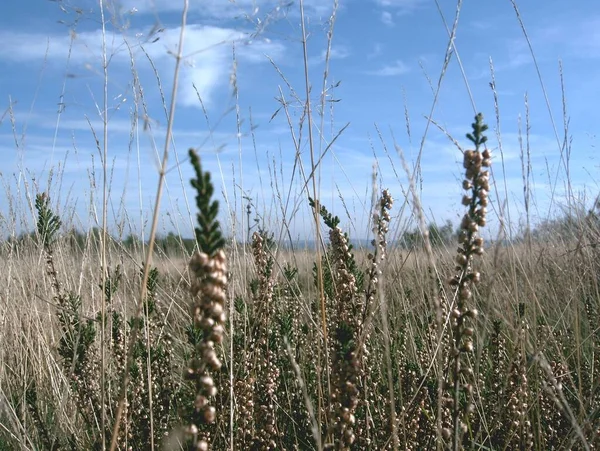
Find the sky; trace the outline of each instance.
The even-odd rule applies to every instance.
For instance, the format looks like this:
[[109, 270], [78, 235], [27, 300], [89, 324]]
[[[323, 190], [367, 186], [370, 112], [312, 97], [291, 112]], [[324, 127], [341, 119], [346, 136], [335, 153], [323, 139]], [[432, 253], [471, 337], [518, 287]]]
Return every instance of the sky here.
[[[573, 199], [589, 207], [597, 194], [600, 51], [600, 6], [595, 0], [565, 1], [509, 0], [463, 0], [457, 17], [457, 2], [438, 0], [303, 0], [307, 55], [305, 65], [300, 2], [271, 0], [189, 0], [164, 191], [160, 208], [159, 232], [192, 236], [196, 208], [188, 180], [193, 176], [187, 157], [188, 148], [197, 148], [205, 168], [211, 172], [222, 208], [221, 221], [227, 233], [242, 237], [257, 224], [284, 238], [309, 239], [315, 234], [306, 197], [313, 196], [310, 161], [319, 162], [315, 180], [321, 202], [342, 219], [341, 225], [354, 238], [368, 238], [373, 189], [389, 188], [396, 200], [392, 217], [394, 234], [413, 226], [414, 203], [409, 175], [419, 160], [419, 177], [411, 179], [427, 222], [459, 222], [461, 215], [461, 149], [470, 148], [465, 136], [476, 112], [482, 112], [490, 127], [488, 144], [494, 155], [489, 233], [495, 233], [501, 221], [517, 231], [525, 222], [524, 176], [529, 187], [529, 214], [533, 224], [565, 209]], [[100, 0], [30, 0], [0, 4], [0, 173], [4, 195], [0, 197], [0, 227], [5, 235], [33, 228], [32, 195], [47, 190], [66, 228], [88, 229], [102, 223], [103, 149], [107, 148], [108, 224], [113, 235], [148, 234], [165, 143], [184, 0], [107, 0], [101, 5]], [[313, 151], [311, 157], [306, 110], [306, 80], [310, 88]], [[449, 39], [456, 21], [454, 40]]]

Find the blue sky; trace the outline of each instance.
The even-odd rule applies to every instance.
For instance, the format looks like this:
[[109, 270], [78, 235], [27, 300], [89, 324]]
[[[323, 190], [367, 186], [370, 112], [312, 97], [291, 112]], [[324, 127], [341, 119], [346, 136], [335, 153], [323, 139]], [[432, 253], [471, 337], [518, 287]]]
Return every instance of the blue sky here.
[[[329, 0], [304, 0], [308, 36], [308, 62], [317, 156], [343, 127], [349, 124], [324, 156], [318, 173], [321, 197], [355, 238], [367, 237], [373, 167], [376, 162], [378, 186], [390, 188], [396, 200], [395, 223], [401, 228], [410, 220], [411, 208], [400, 209], [409, 184], [394, 142], [412, 166], [422, 146], [422, 204], [428, 220], [457, 222], [462, 212], [460, 197], [461, 158], [459, 150], [433, 123], [426, 127], [449, 43], [448, 30], [455, 20], [456, 2], [440, 0], [441, 12], [433, 0], [340, 0], [334, 23], [324, 116], [319, 116], [324, 74], [324, 60], [333, 2]], [[186, 159], [188, 147], [198, 148], [206, 168], [211, 170], [227, 214], [221, 218], [227, 230], [245, 231], [245, 196], [250, 198], [263, 223], [279, 235], [282, 223], [289, 223], [293, 237], [312, 236], [303, 177], [298, 172], [293, 136], [300, 137], [300, 159], [308, 175], [310, 164], [306, 123], [299, 128], [305, 95], [303, 55], [298, 2], [277, 4], [277, 0], [190, 0], [169, 168], [159, 232], [175, 231], [190, 237], [195, 208], [188, 181], [192, 174]], [[565, 137], [559, 60], [562, 64], [567, 112], [571, 186], [574, 196], [592, 198], [597, 194], [597, 139], [600, 62], [600, 6], [593, 0], [572, 2], [521, 0], [516, 3], [536, 58], [542, 83], [511, 1], [463, 1], [451, 58], [440, 87], [431, 118], [466, 148], [465, 135], [476, 111], [483, 112], [490, 126], [489, 145], [494, 150], [495, 206], [506, 205], [514, 227], [523, 217], [523, 183], [518, 130], [525, 130], [525, 94], [529, 110], [531, 181], [535, 201], [530, 214], [538, 221], [567, 203], [566, 170], [559, 152]], [[0, 141], [2, 184], [7, 195], [0, 199], [4, 232], [32, 227], [26, 192], [36, 185], [49, 191], [66, 224], [82, 229], [97, 225], [101, 214], [102, 169], [96, 138], [103, 146], [102, 101], [104, 83], [102, 17], [98, 2], [83, 0], [60, 1], [30, 0], [23, 2], [2, 2], [0, 13]], [[104, 2], [105, 38], [108, 67], [108, 141], [110, 188], [109, 224], [113, 233], [138, 233], [148, 223], [154, 199], [167, 122], [162, 95], [169, 104], [183, 2], [172, 0], [124, 0]], [[496, 122], [489, 61], [494, 66], [500, 125]], [[17, 224], [10, 224], [11, 209], [18, 207]]]

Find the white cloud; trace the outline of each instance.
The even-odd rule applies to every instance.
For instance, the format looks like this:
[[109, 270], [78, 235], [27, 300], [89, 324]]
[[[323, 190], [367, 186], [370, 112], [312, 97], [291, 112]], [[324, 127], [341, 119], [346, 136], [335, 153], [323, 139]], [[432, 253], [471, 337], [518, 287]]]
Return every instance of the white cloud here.
[[374, 0], [376, 4], [385, 7], [391, 7], [404, 8], [411, 7], [417, 4], [422, 2], [422, 0]]
[[[333, 46], [330, 52], [330, 58], [333, 59], [344, 59], [350, 56], [350, 50], [345, 46]], [[325, 51], [323, 51], [323, 57], [325, 57]]]
[[[338, 59], [344, 59], [350, 56], [351, 52], [346, 46], [338, 45], [340, 46], [332, 46], [332, 47], [329, 53], [329, 60]], [[324, 62], [327, 56], [327, 52], [326, 49], [323, 49], [320, 55], [319, 62]]]
[[[600, 58], [600, 16], [592, 16], [585, 18], [562, 18], [558, 20], [553, 19], [540, 24], [532, 25], [527, 28], [529, 38], [538, 64], [550, 64], [555, 65], [559, 59], [565, 60], [574, 59], [591, 60]], [[496, 72], [519, 69], [534, 62], [528, 43], [520, 33], [515, 37], [505, 38], [504, 43], [505, 54], [494, 58], [494, 64]], [[487, 70], [481, 76], [488, 76]], [[577, 30], [576, 34], [572, 30]]]
[[[298, 2], [285, 0], [189, 0], [189, 11], [207, 17], [218, 19], [251, 18], [264, 20], [268, 17], [272, 19], [280, 18], [289, 13], [297, 14], [299, 10]], [[177, 13], [182, 11], [183, 1], [169, 0], [122, 0], [121, 5], [126, 10], [134, 10], [142, 14], [162, 13]], [[331, 2], [319, 0], [304, 0], [305, 13], [311, 14], [322, 15], [331, 12]]]
[[480, 20], [472, 20], [474, 21], [470, 21], [469, 26], [474, 29], [484, 31], [488, 31], [492, 29], [496, 28], [494, 23], [492, 21]]
[[[185, 32], [184, 53], [187, 57], [181, 71], [180, 98], [183, 106], [200, 106], [193, 86], [194, 84], [205, 102], [209, 104], [213, 91], [229, 82], [229, 72], [232, 65], [232, 43], [237, 43], [237, 55], [240, 60], [253, 64], [266, 61], [265, 53], [276, 59], [283, 53], [284, 47], [281, 43], [264, 40], [250, 41], [248, 33], [232, 29], [211, 26], [189, 25]], [[71, 62], [74, 71], [89, 70], [100, 72], [102, 61], [102, 35], [100, 30], [75, 34], [73, 40], [68, 34], [48, 36], [38, 33], [0, 31], [0, 59], [22, 63], [34, 62], [39, 63], [45, 59], [52, 65], [63, 68], [71, 47]], [[112, 74], [126, 74], [130, 66], [129, 46], [138, 62], [147, 60], [139, 48], [142, 44], [158, 70], [160, 76], [167, 79], [172, 76], [180, 28], [168, 28], [159, 34], [160, 40], [147, 44], [143, 35], [131, 31], [130, 35], [107, 34], [107, 52], [111, 62]], [[150, 69], [144, 64], [138, 64], [138, 69], [143, 68]]]
[[404, 74], [410, 71], [410, 68], [406, 64], [399, 60], [390, 65], [386, 65], [379, 69], [372, 71], [367, 72], [368, 74], [378, 76], [396, 76]]
[[600, 15], [592, 16], [583, 19], [567, 21], [558, 21], [547, 26], [538, 28], [531, 32], [534, 49], [538, 52], [548, 50], [547, 47], [554, 48], [556, 52], [560, 52], [565, 58], [570, 56], [584, 59], [600, 57]]
[[[348, 58], [352, 54], [349, 48], [345, 46], [341, 45], [336, 45], [331, 48], [329, 55], [329, 60], [340, 60]], [[313, 65], [318, 64], [324, 63], [327, 56], [327, 52], [324, 48], [318, 56], [314, 56], [309, 59], [309, 64]]]
[[376, 58], [382, 55], [383, 51], [383, 47], [381, 43], [377, 42], [373, 45], [373, 49], [367, 56], [368, 59]]
[[394, 26], [394, 23], [392, 14], [388, 11], [383, 11], [381, 14], [381, 22], [387, 26]]
[[[214, 17], [224, 18], [228, 16], [239, 15], [240, 13], [251, 14], [259, 7], [254, 0], [249, 0], [225, 1], [220, 0], [191, 0], [189, 3], [189, 11], [196, 11], [201, 9], [204, 14]], [[163, 0], [124, 0], [120, 3], [124, 9], [142, 13], [175, 12], [182, 11], [183, 5], [183, 1]]]
[[373, 0], [377, 5], [384, 8], [395, 9], [401, 14], [405, 13], [409, 13], [413, 11], [426, 2], [423, 0]]

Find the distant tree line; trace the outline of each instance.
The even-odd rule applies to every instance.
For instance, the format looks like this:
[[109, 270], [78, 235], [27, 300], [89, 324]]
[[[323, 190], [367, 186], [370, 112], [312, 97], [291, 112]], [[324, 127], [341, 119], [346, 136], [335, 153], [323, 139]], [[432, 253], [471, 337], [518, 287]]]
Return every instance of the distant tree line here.
[[[452, 242], [456, 235], [451, 221], [447, 220], [442, 226], [435, 223], [431, 223], [427, 226], [427, 230], [431, 246], [435, 248], [445, 246]], [[404, 231], [401, 236], [398, 245], [403, 248], [408, 249], [418, 249], [423, 248], [424, 242], [423, 234], [419, 228], [414, 228], [414, 229]]]
[[[95, 227], [86, 232], [72, 229], [63, 234], [60, 238], [62, 245], [68, 247], [71, 252], [78, 253], [83, 253], [86, 249], [99, 250], [101, 245], [101, 228]], [[155, 250], [160, 253], [171, 257], [180, 256], [184, 256], [189, 257], [194, 251], [196, 244], [195, 240], [191, 238], [183, 238], [178, 236], [171, 231], [165, 236], [160, 236], [155, 239]], [[2, 244], [0, 248], [0, 253], [6, 253], [9, 249], [17, 247], [21, 248], [32, 245], [37, 246], [40, 240], [37, 231], [32, 231], [7, 238]], [[109, 234], [107, 239], [109, 249], [117, 247], [131, 252], [140, 251], [143, 247], [141, 237], [129, 233], [124, 239], [119, 239]]]
[[[579, 238], [583, 232], [591, 233], [600, 240], [600, 219], [599, 208], [593, 210], [572, 212], [539, 222], [529, 231], [523, 230], [511, 241], [515, 244], [529, 239], [533, 242], [547, 242], [551, 240], [570, 241]], [[82, 253], [87, 250], [99, 251], [101, 241], [101, 228], [95, 227], [86, 232], [74, 229], [64, 232], [60, 238], [63, 246], [67, 246], [71, 252]], [[158, 236], [155, 242], [155, 251], [170, 257], [182, 256], [189, 257], [194, 251], [196, 247], [195, 239], [181, 237], [170, 231], [166, 236]], [[441, 225], [434, 222], [430, 223], [427, 228], [430, 243], [433, 248], [446, 246], [455, 242], [457, 234], [451, 221], [447, 221]], [[40, 238], [36, 230], [10, 237], [0, 242], [0, 255], [5, 255], [11, 248], [38, 245]], [[416, 228], [405, 230], [394, 244], [402, 248], [414, 250], [423, 248], [424, 242], [423, 235], [420, 229]], [[110, 248], [120, 248], [132, 252], [141, 251], [143, 247], [141, 237], [130, 233], [123, 240], [109, 234], [108, 244]], [[271, 244], [275, 238], [271, 233], [268, 237]], [[261, 233], [266, 234], [265, 230], [258, 228]]]

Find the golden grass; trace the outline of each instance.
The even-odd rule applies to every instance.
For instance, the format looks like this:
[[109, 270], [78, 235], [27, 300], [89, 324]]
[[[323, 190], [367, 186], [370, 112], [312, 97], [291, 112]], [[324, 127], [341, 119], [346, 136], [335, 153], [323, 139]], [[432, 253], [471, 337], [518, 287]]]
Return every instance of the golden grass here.
[[[474, 351], [469, 363], [473, 371], [473, 409], [461, 444], [464, 448], [517, 449], [591, 449], [599, 444], [598, 343], [598, 289], [596, 276], [600, 259], [591, 231], [581, 230], [581, 240], [502, 245], [493, 243], [477, 263], [482, 282], [474, 289], [473, 301], [480, 314], [474, 326]], [[281, 449], [317, 449], [307, 404], [314, 409], [323, 443], [328, 443], [328, 431], [334, 432], [325, 381], [316, 368], [325, 364], [319, 325], [318, 294], [312, 275], [314, 252], [298, 250], [293, 255], [287, 250], [264, 256], [273, 259], [271, 281], [249, 287], [235, 282], [238, 276], [260, 281], [264, 265], [234, 259], [238, 252], [229, 252], [230, 268], [229, 302], [234, 302], [234, 337], [226, 332], [224, 345], [218, 349], [225, 367], [215, 379], [219, 392], [215, 399], [217, 421], [210, 435], [213, 449], [242, 449], [241, 443], [253, 443], [261, 449], [270, 448], [264, 443], [274, 443]], [[57, 352], [62, 334], [46, 263], [40, 248], [30, 243], [7, 255], [0, 277], [3, 294], [0, 309], [3, 317], [0, 380], [2, 407], [1, 449], [42, 448], [73, 443], [79, 450], [96, 442], [100, 432], [96, 420], [90, 422], [80, 413], [71, 379]], [[430, 295], [440, 290], [435, 270], [444, 280], [453, 274], [452, 248], [434, 248], [432, 256], [422, 249], [409, 250], [391, 246], [388, 250], [383, 274], [391, 348], [393, 385], [399, 447], [403, 449], [431, 449], [438, 441], [436, 382], [448, 354], [445, 338], [436, 332], [436, 301]], [[169, 411], [167, 444], [177, 448], [184, 437], [177, 434], [177, 424], [185, 424], [192, 395], [181, 378], [186, 359], [192, 350], [184, 329], [192, 322], [188, 312], [190, 278], [183, 259], [154, 258], [159, 268], [155, 305], [165, 318], [159, 323], [152, 351], [158, 353], [164, 340], [174, 344], [170, 366], [152, 374], [163, 401], [155, 400], [157, 422], [162, 408]], [[380, 315], [376, 315], [366, 347], [368, 351], [357, 383], [359, 401], [352, 418], [357, 449], [383, 449], [390, 445], [389, 391], [384, 360], [384, 337]], [[75, 292], [84, 300], [79, 318], [96, 320], [100, 307], [93, 302], [100, 284], [95, 252], [76, 255], [60, 240], [56, 243], [55, 264], [63, 289]], [[110, 305], [125, 316], [133, 314], [132, 300], [139, 294], [140, 270], [129, 253], [115, 245], [109, 252], [110, 261], [121, 262], [122, 280]], [[117, 384], [117, 357], [111, 338], [107, 344], [107, 379]], [[229, 373], [233, 373], [234, 413], [233, 443], [228, 435], [230, 416]], [[140, 410], [128, 413], [128, 428], [142, 428], [147, 416]], [[295, 261], [298, 273], [288, 281], [282, 271], [288, 261]], [[261, 404], [266, 387], [276, 387], [276, 402]], [[271, 312], [266, 336], [253, 327], [264, 322], [264, 307]], [[284, 342], [288, 341], [305, 387], [304, 393]], [[355, 252], [358, 267], [367, 270], [367, 250]], [[327, 299], [331, 326], [336, 323], [335, 296]], [[268, 304], [259, 308], [260, 292], [272, 286]], [[139, 373], [133, 384], [143, 384], [144, 377]], [[270, 374], [270, 386], [259, 375]], [[261, 360], [270, 355], [267, 371]], [[127, 436], [121, 436], [120, 447], [127, 444]], [[235, 356], [229, 357], [231, 339]], [[106, 392], [116, 397], [114, 387]]]
[[[193, 255], [166, 253], [155, 247], [159, 207], [168, 160], [187, 9], [185, 2], [167, 129], [150, 237], [143, 250], [129, 247], [107, 236], [107, 97], [108, 75], [104, 50], [103, 205], [101, 234], [90, 234], [82, 248], [75, 249], [69, 236], [61, 236], [60, 219], [52, 210], [46, 193], [36, 193], [37, 231], [33, 238], [2, 243], [0, 268], [0, 451], [20, 449], [124, 449], [317, 449], [402, 449], [587, 450], [600, 448], [600, 313], [598, 219], [593, 213], [569, 223], [573, 233], [566, 239], [553, 229], [541, 239], [526, 233], [522, 241], [486, 243], [484, 253], [479, 233], [487, 218], [490, 155], [475, 121], [472, 139], [475, 149], [465, 151], [465, 215], [455, 241], [436, 247], [423, 235], [423, 246], [402, 249], [387, 236], [391, 200], [384, 189], [373, 216], [375, 247], [352, 250], [343, 222], [329, 214], [318, 196], [319, 163], [327, 151], [322, 136], [314, 137], [304, 11], [300, 1], [306, 99], [302, 101], [308, 125], [310, 164], [302, 182], [311, 190], [316, 242], [327, 235], [326, 246], [292, 252], [270, 242], [268, 234], [254, 233], [252, 245], [224, 244], [210, 203], [214, 187], [191, 152], [189, 156], [196, 170], [197, 250]], [[404, 203], [413, 206], [422, 230], [426, 225], [414, 183], [420, 167], [420, 155], [412, 171], [403, 160], [411, 186]], [[450, 60], [461, 5], [459, 1], [438, 91]], [[334, 1], [327, 42], [329, 55], [337, 6]], [[329, 81], [326, 70], [323, 76], [322, 111]], [[293, 132], [288, 102], [282, 106]], [[292, 137], [298, 155], [303, 144]]]

